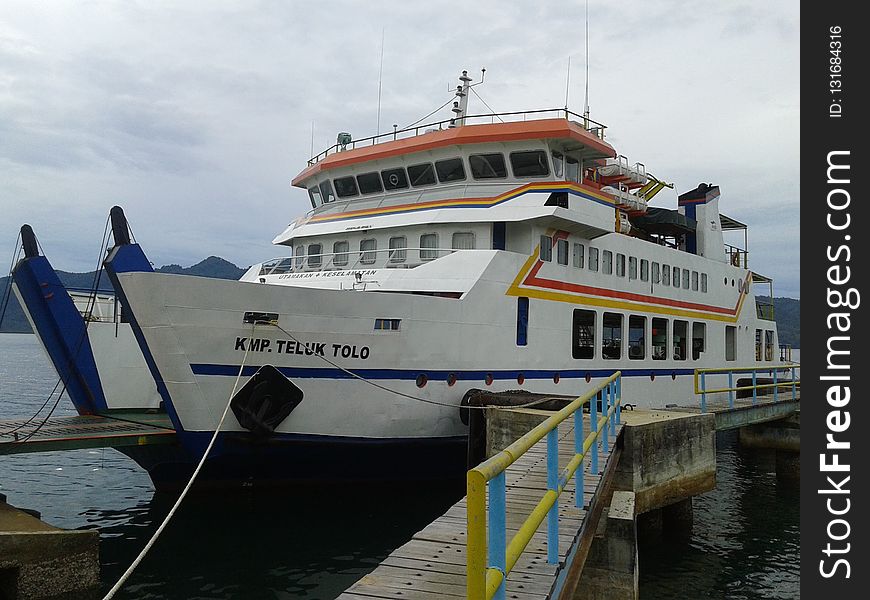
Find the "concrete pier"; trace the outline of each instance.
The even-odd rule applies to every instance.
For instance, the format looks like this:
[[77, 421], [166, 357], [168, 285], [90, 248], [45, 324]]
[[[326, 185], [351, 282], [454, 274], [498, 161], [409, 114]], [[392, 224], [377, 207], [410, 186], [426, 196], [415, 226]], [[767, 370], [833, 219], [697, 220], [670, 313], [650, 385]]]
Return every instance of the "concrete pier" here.
[[573, 596], [574, 600], [636, 600], [639, 596], [639, 579], [637, 533], [635, 494], [627, 491], [614, 491], [606, 516], [600, 521], [581, 575], [579, 584]]
[[99, 585], [99, 556], [98, 551], [99, 533], [95, 530], [63, 530], [47, 524], [28, 513], [7, 504], [4, 496], [0, 493], [0, 597], [18, 600], [35, 600], [61, 598], [84, 598]]

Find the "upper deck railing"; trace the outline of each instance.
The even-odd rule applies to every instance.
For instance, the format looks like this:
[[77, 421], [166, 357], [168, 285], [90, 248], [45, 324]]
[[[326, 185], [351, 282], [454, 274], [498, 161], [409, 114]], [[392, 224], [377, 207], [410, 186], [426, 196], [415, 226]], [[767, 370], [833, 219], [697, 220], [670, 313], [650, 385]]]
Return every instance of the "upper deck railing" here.
[[[535, 110], [468, 115], [461, 118], [463, 125], [486, 122], [495, 123], [497, 118], [500, 122], [514, 121], [512, 122], [550, 118], [558, 118], [562, 117], [569, 121], [571, 116], [579, 118], [578, 123], [586, 130], [604, 141], [606, 126], [580, 114], [564, 108], [552, 108]], [[308, 160], [308, 165], [314, 165], [332, 154], [344, 150], [367, 146], [372, 146], [382, 142], [415, 137], [426, 133], [431, 129], [442, 130], [456, 125], [457, 117], [413, 126], [402, 129], [395, 129], [390, 132], [359, 139], [354, 139], [345, 144], [337, 143]]]

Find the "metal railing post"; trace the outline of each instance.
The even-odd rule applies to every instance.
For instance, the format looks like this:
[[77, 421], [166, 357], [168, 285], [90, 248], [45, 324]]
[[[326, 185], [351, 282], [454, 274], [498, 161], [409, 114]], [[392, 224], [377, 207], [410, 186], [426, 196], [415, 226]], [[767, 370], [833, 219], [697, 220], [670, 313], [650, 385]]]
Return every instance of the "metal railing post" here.
[[757, 402], [757, 369], [753, 369], [752, 374], [752, 384], [753, 386], [752, 395], [753, 393], [752, 400], [754, 406]]
[[467, 506], [466, 510], [467, 530], [467, 562], [466, 569], [467, 597], [471, 600], [484, 600], [486, 595], [486, 554], [487, 542], [486, 521], [487, 517], [486, 504], [486, 495], [487, 485], [484, 475], [475, 470], [470, 470], [467, 474]]
[[[558, 426], [547, 433], [547, 486], [548, 490], [558, 493]], [[556, 498], [553, 505], [548, 512], [547, 535], [547, 562], [551, 564], [558, 564], [558, 545], [559, 541], [558, 536], [558, 498]]]
[[505, 600], [506, 572], [506, 476], [504, 470], [488, 482], [489, 502], [488, 518], [489, 522], [488, 533], [488, 566], [500, 570], [504, 576], [493, 597], [497, 600]]
[[602, 409], [602, 417], [605, 419], [603, 431], [602, 430], [603, 438], [602, 436], [603, 451], [605, 454], [609, 452], [609, 436], [610, 432], [608, 416], [609, 412], [610, 395], [609, 390], [609, 385], [602, 388], [602, 398], [603, 402]]
[[791, 376], [792, 386], [791, 384], [792, 392], [792, 401], [796, 400], [796, 369], [793, 365], [791, 368]]
[[705, 377], [706, 373], [702, 371], [700, 374], [701, 394], [701, 412], [706, 414], [706, 386], [705, 382], [707, 377]]
[[617, 410], [616, 414], [617, 418], [617, 424], [621, 424], [621, 409], [622, 403], [621, 382], [622, 384], [621, 373], [615, 381], [616, 385], [618, 403], [617, 404]]
[[[598, 430], [597, 406], [598, 402], [599, 392], [590, 399], [590, 435], [594, 435]], [[596, 475], [600, 473], [598, 463], [598, 444], [599, 440], [596, 438], [591, 446], [592, 454], [590, 461], [591, 473]]]
[[729, 371], [728, 374], [729, 399], [729, 408], [734, 409], [734, 403], [735, 395], [733, 381], [733, 371]]
[[778, 369], [775, 368], [773, 371], [773, 380], [774, 388], [773, 386], [774, 394], [774, 402], [778, 402]]
[[[574, 412], [574, 449], [576, 455], [583, 455], [583, 450], [584, 433], [583, 426], [583, 407], [582, 405]], [[575, 506], [578, 508], [583, 508], [584, 484], [584, 469], [585, 457], [583, 457], [575, 474]]]

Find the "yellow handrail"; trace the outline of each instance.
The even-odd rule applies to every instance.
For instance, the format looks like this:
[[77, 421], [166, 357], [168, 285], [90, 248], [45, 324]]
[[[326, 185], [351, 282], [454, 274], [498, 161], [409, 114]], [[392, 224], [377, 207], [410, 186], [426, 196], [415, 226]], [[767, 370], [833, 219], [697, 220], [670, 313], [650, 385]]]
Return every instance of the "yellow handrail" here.
[[[701, 411], [706, 413], [706, 395], [712, 393], [729, 393], [729, 408], [734, 408], [734, 393], [739, 391], [752, 390], [753, 404], [757, 401], [758, 390], [774, 389], [774, 398], [776, 402], [778, 391], [783, 388], [791, 388], [792, 394], [792, 400], [796, 400], [796, 392], [801, 380], [795, 377], [800, 367], [800, 363], [786, 363], [782, 364], [762, 364], [752, 367], [698, 368], [694, 370], [694, 393], [701, 396]], [[708, 389], [706, 385], [706, 378], [707, 374], [728, 374], [728, 387]], [[733, 386], [733, 378], [735, 374], [751, 375], [753, 380], [751, 385]], [[757, 383], [758, 373], [773, 372], [773, 383]], [[791, 379], [777, 380], [777, 375], [779, 371], [791, 372]]]
[[[486, 499], [487, 483], [500, 475], [535, 444], [541, 440], [608, 386], [621, 384], [621, 372], [617, 371], [596, 387], [575, 399], [566, 406], [548, 418], [500, 452], [467, 472], [467, 597], [474, 600], [490, 600], [514, 566], [536, 531], [556, 502], [567, 483], [580, 466], [589, 450], [598, 440], [602, 431], [607, 432], [607, 426], [618, 412], [621, 394], [614, 398], [606, 413], [597, 418], [595, 430], [583, 438], [582, 453], [576, 453], [559, 475], [557, 489], [549, 489], [531, 512], [505, 549], [505, 567], [503, 571], [487, 565], [487, 524]], [[582, 431], [575, 431], [575, 435], [583, 435]]]

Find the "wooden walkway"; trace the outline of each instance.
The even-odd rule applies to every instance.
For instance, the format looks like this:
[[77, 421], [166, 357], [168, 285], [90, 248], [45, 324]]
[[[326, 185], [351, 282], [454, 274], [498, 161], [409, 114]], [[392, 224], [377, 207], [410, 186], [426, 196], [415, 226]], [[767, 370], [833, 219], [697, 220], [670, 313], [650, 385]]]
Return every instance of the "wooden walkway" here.
[[53, 417], [40, 427], [42, 420], [38, 418], [29, 423], [26, 419], [12, 420], [0, 420], [0, 455], [89, 448], [112, 447], [165, 443], [175, 442], [175, 431], [166, 413], [125, 413], [109, 416], [83, 416]]
[[[466, 596], [466, 499], [462, 498], [444, 514], [415, 535], [412, 539], [389, 555], [374, 571], [363, 577], [341, 595], [339, 600], [371, 600], [375, 598], [430, 600]], [[609, 460], [613, 454], [615, 443], [611, 437], [610, 452], [599, 454], [600, 475], [589, 474], [589, 457], [584, 462], [584, 509], [575, 508], [575, 487], [573, 477], [559, 498], [559, 565], [548, 565], [546, 541], [547, 519], [543, 521], [507, 579], [506, 592], [508, 598], [547, 599], [564, 579], [566, 563], [584, 559], [600, 515], [606, 485], [601, 484], [612, 473], [616, 460]], [[542, 440], [506, 470], [506, 518], [508, 542], [546, 492], [546, 440]], [[573, 418], [559, 426], [559, 463], [561, 472], [574, 453]], [[584, 424], [588, 429], [589, 419], [586, 414]]]

